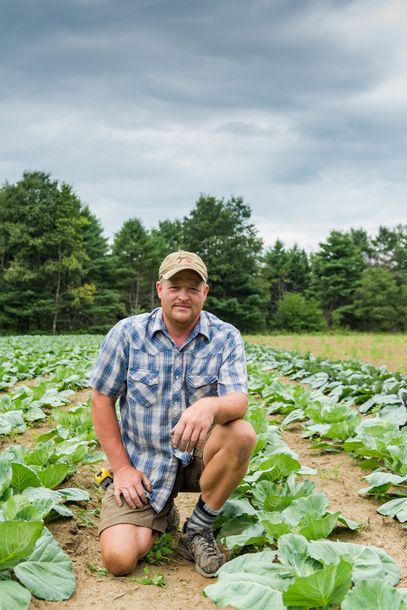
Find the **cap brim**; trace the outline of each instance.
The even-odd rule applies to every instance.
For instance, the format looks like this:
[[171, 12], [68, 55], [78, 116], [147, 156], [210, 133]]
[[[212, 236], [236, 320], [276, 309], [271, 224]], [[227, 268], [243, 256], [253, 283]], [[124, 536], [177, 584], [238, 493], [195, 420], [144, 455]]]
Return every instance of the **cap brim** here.
[[205, 283], [207, 282], [207, 279], [203, 273], [195, 268], [194, 268], [189, 265], [180, 265], [175, 269], [163, 274], [162, 275], [160, 279], [168, 280], [169, 279], [181, 271], [186, 270], [191, 270], [198, 274]]

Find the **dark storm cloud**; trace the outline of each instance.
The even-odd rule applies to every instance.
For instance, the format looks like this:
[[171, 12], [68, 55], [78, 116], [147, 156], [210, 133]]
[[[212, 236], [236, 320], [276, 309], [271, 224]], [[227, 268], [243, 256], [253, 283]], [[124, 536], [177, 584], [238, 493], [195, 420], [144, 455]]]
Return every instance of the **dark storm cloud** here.
[[[87, 0], [17, 0], [3, 6], [0, 35], [0, 127], [2, 135], [0, 170], [3, 179], [17, 180], [24, 169], [44, 169], [73, 184], [103, 222], [109, 235], [128, 217], [138, 215], [148, 226], [163, 218], [180, 217], [190, 209], [201, 191], [227, 197], [232, 192], [247, 198], [260, 225], [270, 227], [265, 239], [275, 239], [279, 230], [290, 238], [313, 244], [335, 226], [362, 225], [374, 217], [377, 222], [401, 221], [401, 201], [405, 200], [406, 104], [407, 93], [404, 69], [406, 10], [397, 1], [239, 0], [183, 1]], [[384, 198], [392, 211], [389, 215], [372, 212], [372, 201], [379, 210]], [[303, 223], [290, 234], [289, 228], [299, 216]]]
[[379, 68], [379, 52], [376, 61], [366, 53], [364, 58], [359, 50], [346, 48], [331, 30], [325, 30], [318, 21], [338, 3], [298, 2], [179, 2], [100, 2], [44, 1], [34, 2], [18, 0], [7, 5], [3, 21], [2, 56], [7, 57], [6, 82], [25, 88], [32, 86], [34, 95], [45, 91], [58, 96], [60, 85], [64, 94], [73, 83], [84, 86], [89, 96], [90, 92], [81, 79], [101, 82], [102, 88], [112, 96], [119, 94], [127, 98], [133, 95], [165, 101], [166, 105], [177, 104], [188, 106], [195, 103], [200, 107], [268, 108], [288, 110], [310, 104], [326, 91], [331, 96], [368, 86]]

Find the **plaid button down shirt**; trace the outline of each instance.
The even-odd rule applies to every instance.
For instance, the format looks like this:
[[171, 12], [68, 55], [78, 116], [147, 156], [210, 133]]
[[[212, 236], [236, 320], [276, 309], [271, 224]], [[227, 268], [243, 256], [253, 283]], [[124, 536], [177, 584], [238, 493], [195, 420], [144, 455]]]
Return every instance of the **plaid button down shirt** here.
[[148, 494], [150, 503], [158, 513], [163, 507], [171, 494], [180, 461], [173, 454], [170, 431], [176, 425], [185, 409], [200, 398], [210, 396], [220, 396], [236, 391], [247, 393], [247, 377], [243, 342], [239, 333], [232, 325], [223, 322], [215, 316], [205, 311], [201, 312], [200, 319], [183, 345], [179, 348], [169, 335], [164, 322], [161, 307], [149, 313], [126, 318], [118, 323], [106, 336], [90, 378], [91, 385], [101, 393], [113, 397], [120, 397], [120, 424], [123, 441], [132, 465], [146, 474], [152, 483], [152, 491]]

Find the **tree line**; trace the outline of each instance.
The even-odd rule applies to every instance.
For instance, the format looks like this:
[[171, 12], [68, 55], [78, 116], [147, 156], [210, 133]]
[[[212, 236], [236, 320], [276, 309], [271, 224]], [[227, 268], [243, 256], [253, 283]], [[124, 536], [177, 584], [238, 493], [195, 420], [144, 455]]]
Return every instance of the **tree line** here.
[[371, 236], [362, 228], [345, 231], [332, 230], [315, 252], [309, 254], [296, 245], [288, 248], [280, 239], [266, 250], [251, 219], [251, 210], [241, 197], [221, 199], [208, 195], [201, 195], [190, 213], [182, 219], [160, 221], [157, 227], [148, 230], [137, 217], [126, 220], [109, 245], [99, 220], [79, 198], [70, 185], [53, 179], [46, 172], [30, 171], [13, 184], [7, 182], [0, 187], [0, 328], [3, 333], [51, 332], [104, 332], [122, 317], [149, 310], [158, 305], [155, 288], [159, 263], [169, 252], [179, 249], [195, 251], [201, 255], [209, 268], [210, 284], [207, 309], [246, 332], [273, 330], [298, 331], [317, 331], [332, 327], [368, 331], [407, 331], [407, 225], [380, 227], [376, 235]]

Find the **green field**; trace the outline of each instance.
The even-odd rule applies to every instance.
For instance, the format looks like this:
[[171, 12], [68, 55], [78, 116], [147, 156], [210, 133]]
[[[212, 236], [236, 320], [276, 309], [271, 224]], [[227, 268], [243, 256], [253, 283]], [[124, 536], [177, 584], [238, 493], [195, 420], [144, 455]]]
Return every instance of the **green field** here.
[[[229, 559], [219, 571], [217, 582], [208, 583], [202, 598], [202, 579], [195, 574], [191, 565], [183, 565], [176, 553], [176, 537], [167, 539], [169, 557], [163, 562], [157, 546], [129, 578], [115, 579], [100, 564], [97, 524], [103, 493], [96, 485], [94, 475], [105, 463], [90, 417], [88, 375], [99, 348], [102, 336], [19, 336], [0, 338], [0, 557], [0, 608], [47, 610], [49, 601], [60, 602], [58, 607], [73, 610], [88, 608], [90, 589], [99, 604], [128, 595], [129, 607], [157, 607], [157, 595], [169, 610], [190, 605], [180, 582], [186, 581], [203, 609], [228, 606], [241, 610], [306, 608], [356, 610], [372, 608], [407, 610], [407, 567], [402, 531], [407, 519], [407, 378], [379, 367], [367, 366], [362, 361], [386, 365], [391, 369], [406, 370], [406, 336], [386, 335], [257, 336], [245, 338], [262, 345], [246, 345], [249, 380], [249, 406], [247, 417], [258, 434], [247, 473], [215, 522], [215, 532]], [[321, 359], [286, 348], [324, 355]], [[159, 585], [160, 593], [141, 585]]]

